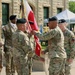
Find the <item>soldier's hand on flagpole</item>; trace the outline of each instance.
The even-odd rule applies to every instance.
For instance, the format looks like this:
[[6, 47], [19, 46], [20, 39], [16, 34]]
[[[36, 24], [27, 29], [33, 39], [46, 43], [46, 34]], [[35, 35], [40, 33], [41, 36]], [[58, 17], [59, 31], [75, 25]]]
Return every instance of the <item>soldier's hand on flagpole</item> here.
[[34, 30], [32, 30], [31, 33], [33, 36], [35, 34]]
[[31, 30], [33, 31], [31, 33], [34, 35], [40, 31]]

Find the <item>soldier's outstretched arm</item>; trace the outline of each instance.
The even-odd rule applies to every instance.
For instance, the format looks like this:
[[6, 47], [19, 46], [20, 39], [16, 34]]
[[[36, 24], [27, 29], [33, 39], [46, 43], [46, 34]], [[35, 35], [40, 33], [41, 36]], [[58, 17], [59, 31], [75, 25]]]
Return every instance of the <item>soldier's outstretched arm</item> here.
[[38, 36], [40, 40], [48, 40], [54, 37], [54, 35], [55, 37], [57, 33], [56, 29], [53, 29], [51, 30], [46, 33], [41, 34], [40, 32], [34, 32], [36, 31], [32, 32], [37, 36]]

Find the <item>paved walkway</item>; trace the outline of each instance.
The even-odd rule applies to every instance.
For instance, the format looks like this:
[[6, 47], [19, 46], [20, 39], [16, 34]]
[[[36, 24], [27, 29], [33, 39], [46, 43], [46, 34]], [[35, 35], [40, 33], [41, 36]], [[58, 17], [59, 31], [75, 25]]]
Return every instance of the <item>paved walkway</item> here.
[[[31, 75], [49, 75], [47, 74], [43, 71], [36, 71], [31, 73], [33, 74]], [[72, 64], [71, 75], [75, 75], [75, 59], [74, 62]], [[3, 67], [1, 74], [2, 75], [6, 75], [5, 71], [5, 67]], [[14, 74], [17, 75], [17, 73]]]
[[[72, 62], [71, 74], [71, 75], [75, 75], [75, 59], [73, 63]], [[48, 72], [47, 74], [44, 72], [32, 72], [32, 75], [48, 75]]]

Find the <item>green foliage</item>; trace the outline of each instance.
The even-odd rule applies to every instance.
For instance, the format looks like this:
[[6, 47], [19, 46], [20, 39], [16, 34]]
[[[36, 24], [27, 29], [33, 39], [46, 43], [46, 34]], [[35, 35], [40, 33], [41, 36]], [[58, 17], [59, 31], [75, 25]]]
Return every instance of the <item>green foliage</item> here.
[[47, 46], [46, 45], [42, 45], [42, 50], [45, 50]]
[[42, 50], [45, 50], [48, 45], [48, 42], [47, 41], [43, 41], [41, 42]]
[[69, 4], [69, 10], [73, 12], [74, 14], [75, 12], [75, 1], [70, 1]]

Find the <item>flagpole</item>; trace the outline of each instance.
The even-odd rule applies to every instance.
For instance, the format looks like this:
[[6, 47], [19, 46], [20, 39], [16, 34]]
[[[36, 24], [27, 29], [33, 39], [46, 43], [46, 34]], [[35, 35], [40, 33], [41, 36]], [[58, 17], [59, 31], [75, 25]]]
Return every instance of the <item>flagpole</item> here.
[[[27, 28], [31, 29], [26, 31], [30, 33], [32, 30], [37, 30], [38, 32], [38, 27], [36, 23], [35, 18], [33, 12], [30, 7], [27, 1], [28, 0], [20, 0], [23, 2], [21, 3], [24, 8], [22, 8], [22, 9], [24, 13], [23, 12], [23, 17], [26, 18], [28, 24], [26, 25], [30, 27]], [[34, 36], [36, 43], [35, 53], [39, 56], [40, 56], [41, 47], [39, 43], [38, 37], [34, 35]], [[33, 26], [29, 24], [29, 21], [33, 21], [34, 22]]]
[[[21, 18], [25, 18], [27, 21], [28, 26], [27, 27], [28, 30], [26, 30], [27, 32], [30, 33], [29, 29], [32, 30], [31, 27], [29, 26], [30, 24], [29, 24], [28, 18], [27, 18], [27, 13], [26, 10], [27, 10], [25, 4], [24, 4], [24, 0], [21, 0], [21, 6], [22, 6], [22, 17]], [[28, 26], [29, 26], [29, 29], [28, 29]], [[27, 0], [25, 0], [26, 2]]]
[[22, 14], [22, 18], [25, 18], [25, 16], [24, 13], [25, 15], [24, 8], [23, 0], [21, 0], [21, 4]]
[[[28, 21], [26, 14], [27, 16], [26, 8], [24, 4], [24, 0], [22, 0], [21, 0], [22, 12], [22, 18], [26, 18]], [[28, 0], [25, 0], [26, 1]]]

